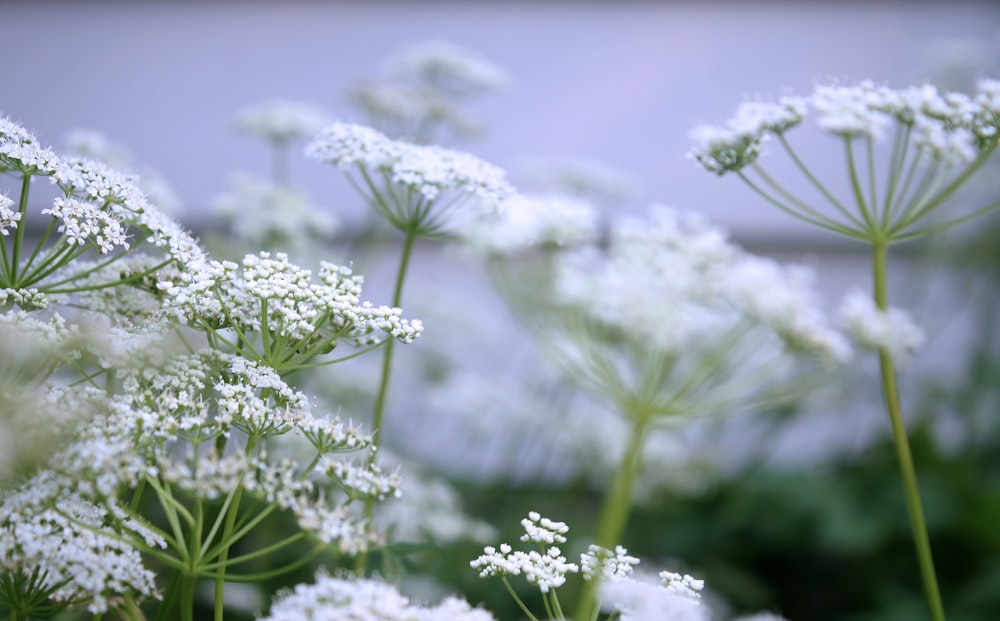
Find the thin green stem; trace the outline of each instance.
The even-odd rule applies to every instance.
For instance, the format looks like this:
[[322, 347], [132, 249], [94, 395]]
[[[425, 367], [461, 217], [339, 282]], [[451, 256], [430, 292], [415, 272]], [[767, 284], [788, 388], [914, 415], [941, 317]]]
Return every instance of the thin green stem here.
[[[226, 579], [226, 571], [225, 567], [229, 552], [232, 534], [234, 529], [244, 488], [240, 485], [233, 496], [227, 515], [221, 538], [222, 548], [218, 555], [218, 560], [220, 567], [216, 573], [214, 592], [214, 621], [223, 621], [224, 607], [224, 591]], [[256, 443], [254, 437], [249, 437], [244, 451], [250, 456]]]
[[876, 230], [876, 224], [866, 202], [862, 188], [854, 156], [852, 141], [851, 136], [844, 136], [845, 147], [849, 174], [852, 188], [858, 208], [868, 228], [869, 233]]
[[[392, 365], [392, 358], [395, 340], [388, 335], [383, 360], [381, 378], [373, 413], [373, 425], [371, 450], [369, 454], [368, 465], [373, 465], [377, 457], [378, 450], [381, 445], [383, 421]], [[392, 306], [401, 307], [403, 288], [417, 234], [412, 230], [407, 230], [400, 258], [394, 291]], [[364, 516], [365, 522], [370, 524], [373, 511], [374, 497], [370, 496], [365, 499], [364, 506]], [[356, 572], [358, 576], [364, 575], [367, 563], [367, 553], [363, 552], [357, 557]]]
[[869, 133], [866, 137], [866, 154], [868, 167], [869, 187], [870, 203], [873, 221], [877, 223], [879, 219], [877, 211], [879, 203], [876, 182], [876, 169], [875, 160], [874, 139]]
[[[595, 544], [612, 551], [621, 541], [630, 512], [633, 487], [642, 462], [643, 447], [651, 419], [650, 415], [643, 411], [625, 412], [632, 423], [629, 440], [621, 462], [615, 474], [611, 488], [604, 498], [595, 531]], [[597, 580], [590, 580], [583, 584], [573, 619], [590, 619], [597, 605], [596, 598]]]
[[881, 226], [884, 230], [889, 225], [892, 207], [896, 193], [899, 189], [899, 183], [903, 173], [909, 144], [909, 137], [912, 127], [911, 125], [898, 124], [895, 131], [891, 157], [889, 165], [889, 176], [882, 209]]
[[503, 576], [501, 579], [508, 592], [522, 611], [530, 621], [538, 621], [537, 617], [530, 610], [516, 593], [510, 584], [506, 576]]
[[799, 169], [809, 180], [816, 189], [846, 218], [856, 226], [860, 227], [862, 223], [841, 203], [811, 171], [792, 148], [786, 137], [783, 133], [778, 133], [779, 140], [788, 154]]
[[860, 232], [834, 222], [828, 219], [820, 220], [806, 215], [786, 205], [769, 194], [752, 181], [743, 171], [737, 171], [738, 176], [757, 194], [773, 205], [791, 216], [829, 231], [859, 240], [863, 241], [867, 241], [867, 236]]
[[[885, 404], [889, 416], [906, 498], [912, 533], [925, 593], [933, 621], [946, 621], [940, 594], [912, 455], [902, 414], [892, 357], [886, 349], [879, 352], [879, 358]], [[873, 260], [875, 299], [876, 305], [883, 310], [888, 309], [887, 288], [887, 244], [878, 243], [873, 246]]]
[[30, 188], [31, 174], [23, 173], [18, 209], [20, 216], [19, 224], [16, 228], [11, 259], [10, 272], [10, 287], [17, 287], [18, 266], [24, 237], [27, 226], [27, 213], [28, 199]]

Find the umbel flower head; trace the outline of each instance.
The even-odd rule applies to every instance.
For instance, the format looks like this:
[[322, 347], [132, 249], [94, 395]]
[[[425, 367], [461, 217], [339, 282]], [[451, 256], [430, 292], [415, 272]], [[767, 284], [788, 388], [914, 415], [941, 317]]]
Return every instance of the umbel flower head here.
[[613, 224], [608, 248], [587, 247], [557, 258], [554, 288], [559, 310], [541, 328], [543, 341], [581, 385], [629, 411], [660, 415], [755, 406], [756, 400], [787, 391], [799, 365], [791, 362], [800, 356], [827, 363], [843, 362], [851, 352], [846, 340], [829, 326], [814, 294], [809, 273], [744, 253], [727, 241], [723, 233], [695, 215], [655, 206], [647, 218], [623, 218]]
[[[45, 148], [26, 130], [4, 117], [0, 119], [0, 172], [16, 172], [23, 178], [17, 210], [9, 195], [0, 200], [0, 244], [4, 244], [6, 258], [0, 271], [0, 286], [10, 289], [36, 288], [41, 292], [74, 290], [74, 282], [86, 276], [90, 271], [66, 269], [74, 262], [90, 252], [100, 256], [106, 265], [111, 263], [139, 244], [146, 243], [161, 249], [167, 256], [163, 262], [184, 265], [204, 260], [204, 255], [194, 238], [178, 224], [149, 202], [133, 178], [96, 161], [60, 156]], [[48, 177], [60, 193], [42, 212], [45, 229], [37, 248], [22, 247], [25, 226], [29, 226], [28, 195], [31, 177]], [[9, 245], [2, 239], [14, 237]]]
[[378, 213], [399, 229], [425, 236], [443, 233], [452, 226], [448, 219], [463, 216], [452, 212], [462, 209], [465, 217], [494, 212], [502, 199], [514, 193], [502, 170], [471, 155], [434, 146], [421, 146], [390, 139], [373, 129], [355, 124], [336, 123], [325, 128], [307, 147], [306, 156], [336, 165], [347, 172], [348, 178], [357, 190]]
[[[262, 252], [256, 255], [247, 255], [240, 265], [227, 261], [210, 261], [173, 274], [164, 274], [155, 287], [164, 295], [164, 306], [172, 316], [193, 327], [213, 334], [220, 345], [257, 358], [279, 371], [300, 368], [315, 356], [329, 353], [341, 340], [365, 347], [380, 342], [377, 332], [383, 332], [404, 343], [412, 342], [422, 331], [421, 321], [402, 319], [402, 309], [375, 305], [361, 299], [363, 277], [354, 274], [349, 267], [322, 262], [317, 282], [313, 281], [312, 272], [291, 263], [287, 254]], [[222, 330], [232, 330], [233, 334], [227, 337]]]
[[[720, 175], [735, 173], [764, 199], [801, 220], [839, 234], [875, 244], [904, 240], [942, 230], [1000, 206], [997, 202], [974, 212], [918, 228], [914, 226], [936, 211], [987, 160], [1000, 142], [1000, 80], [981, 80], [976, 94], [942, 93], [929, 84], [896, 89], [865, 81], [854, 84], [819, 84], [810, 97], [783, 97], [776, 103], [753, 101], [742, 104], [733, 118], [720, 125], [696, 127], [690, 134], [694, 145], [688, 155], [709, 171]], [[813, 172], [793, 147], [788, 135], [811, 114], [819, 129], [838, 140], [837, 151], [846, 155], [846, 192], [832, 190], [828, 180]], [[821, 209], [786, 188], [764, 171], [758, 162], [767, 142], [776, 140], [793, 165], [831, 209]], [[876, 147], [881, 141], [892, 145], [882, 151], [885, 161], [878, 161]]]

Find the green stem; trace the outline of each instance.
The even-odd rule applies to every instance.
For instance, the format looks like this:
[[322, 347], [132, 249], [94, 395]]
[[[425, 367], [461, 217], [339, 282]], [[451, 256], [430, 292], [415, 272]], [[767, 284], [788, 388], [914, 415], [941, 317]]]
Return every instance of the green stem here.
[[18, 225], [15, 231], [12, 254], [10, 262], [10, 287], [17, 288], [18, 267], [25, 231], [27, 227], [27, 216], [26, 216], [31, 179], [31, 175], [25, 173], [23, 176], [18, 207], [20, 218]]
[[[879, 355], [882, 384], [887, 411], [889, 416], [906, 498], [912, 533], [927, 602], [934, 621], [945, 621], [945, 615], [938, 586], [925, 519], [922, 507], [914, 464], [903, 419], [892, 358], [884, 348]], [[884, 310], [888, 307], [887, 294], [887, 244], [877, 242], [873, 248], [875, 302], [880, 309]]]
[[[392, 357], [395, 342], [392, 336], [388, 336], [384, 354], [380, 384], [374, 407], [373, 418], [373, 431], [371, 449], [368, 459], [368, 467], [372, 466], [376, 460], [378, 450], [381, 445], [383, 420], [388, 387], [391, 373]], [[399, 264], [393, 297], [392, 306], [397, 308], [401, 306], [403, 287], [411, 256], [417, 236], [415, 230], [407, 230]], [[374, 497], [370, 496], [365, 499], [364, 508], [364, 521], [370, 525], [373, 511]], [[363, 552], [358, 555], [356, 567], [356, 573], [360, 576], [364, 575], [367, 563], [367, 553]]]
[[[651, 417], [642, 411], [626, 413], [631, 414], [632, 427], [628, 443], [609, 492], [603, 500], [595, 533], [595, 544], [611, 551], [620, 544], [631, 509], [631, 500], [634, 483], [642, 461], [643, 446]], [[590, 619], [597, 607], [596, 596], [597, 580], [584, 581], [574, 619]]]
[[[223, 621], [224, 607], [224, 591], [226, 579], [226, 564], [231, 544], [231, 539], [237, 517], [244, 488], [241, 483], [233, 495], [221, 537], [222, 548], [218, 555], [218, 562], [220, 566], [216, 573], [214, 592], [214, 621]], [[252, 435], [247, 441], [245, 452], [251, 456], [256, 443]]]
[[511, 596], [522, 611], [530, 621], [538, 621], [537, 617], [536, 617], [517, 594], [510, 584], [506, 576], [503, 576], [501, 579], [506, 589]]

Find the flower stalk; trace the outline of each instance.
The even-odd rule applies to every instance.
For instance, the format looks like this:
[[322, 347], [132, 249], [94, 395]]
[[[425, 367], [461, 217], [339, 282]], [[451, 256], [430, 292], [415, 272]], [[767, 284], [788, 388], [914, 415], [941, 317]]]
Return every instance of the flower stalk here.
[[[884, 401], [891, 425], [894, 443], [903, 484], [913, 540], [926, 599], [933, 621], [945, 621], [945, 614], [940, 593], [919, 490], [916, 472], [900, 403], [892, 355], [884, 349], [879, 352], [881, 380]], [[888, 244], [875, 242], [873, 249], [874, 296], [877, 307], [883, 310], [888, 309], [887, 280], [887, 264]]]

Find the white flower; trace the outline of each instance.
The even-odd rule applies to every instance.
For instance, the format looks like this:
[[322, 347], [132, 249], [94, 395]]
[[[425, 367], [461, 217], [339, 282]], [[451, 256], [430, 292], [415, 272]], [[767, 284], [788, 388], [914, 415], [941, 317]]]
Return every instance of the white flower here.
[[817, 85], [810, 102], [817, 116], [817, 123], [823, 129], [832, 133], [850, 137], [864, 134], [876, 140], [881, 140], [893, 117], [886, 111], [892, 109], [895, 103], [896, 93], [885, 87], [877, 87], [872, 81], [863, 81], [853, 86], [827, 85]]
[[548, 547], [544, 553], [534, 550], [527, 552], [513, 550], [508, 544], [501, 544], [499, 550], [490, 546], [484, 547], [484, 554], [471, 562], [470, 567], [478, 570], [481, 578], [496, 576], [524, 575], [527, 581], [537, 586], [543, 594], [564, 584], [568, 573], [575, 573], [580, 570], [576, 564], [568, 563], [558, 547]]
[[521, 535], [521, 541], [542, 544], [550, 545], [554, 543], [565, 543], [566, 539], [564, 535], [568, 532], [569, 528], [564, 522], [556, 522], [541, 516], [538, 512], [530, 511], [526, 519], [522, 519], [521, 524], [525, 531], [525, 535]]
[[42, 214], [49, 214], [62, 221], [56, 230], [65, 235], [70, 245], [83, 245], [91, 241], [97, 246], [99, 254], [109, 254], [118, 246], [126, 250], [130, 247], [126, 240], [125, 229], [120, 221], [97, 205], [72, 199], [56, 198], [51, 208], [42, 210]]
[[688, 593], [678, 591], [667, 586], [655, 584], [648, 577], [632, 578], [628, 577], [603, 581], [599, 588], [603, 608], [607, 610], [618, 610], [623, 621], [709, 621], [711, 617], [710, 611]]
[[15, 170], [30, 174], [49, 175], [55, 174], [62, 165], [60, 158], [52, 151], [41, 146], [36, 137], [22, 127], [3, 115], [0, 119], [0, 171], [9, 170]]
[[484, 547], [484, 554], [471, 562], [470, 567], [479, 570], [479, 577], [522, 575], [543, 593], [564, 585], [567, 573], [579, 573], [579, 566], [573, 563], [569, 563], [559, 548], [550, 544], [566, 542], [565, 534], [569, 530], [565, 523], [552, 521], [533, 511], [521, 523], [526, 532], [521, 541], [539, 544], [544, 551], [532, 550], [528, 552], [514, 550], [508, 543], [501, 544], [499, 550], [491, 546]]
[[9, 209], [13, 205], [13, 201], [5, 195], [0, 194], [0, 234], [7, 237], [9, 234], [8, 228], [15, 228], [21, 219], [21, 213], [15, 210]]
[[666, 571], [662, 571], [658, 575], [664, 588], [666, 588], [669, 592], [695, 600], [700, 599], [700, 592], [704, 587], [704, 581], [686, 574], [682, 575], [678, 573]]
[[[258, 346], [255, 338], [269, 336], [272, 344], [286, 354], [283, 361], [327, 353], [342, 339], [363, 345], [379, 342], [371, 333], [382, 330], [403, 343], [410, 343], [423, 331], [420, 321], [402, 319], [400, 309], [360, 301], [363, 278], [353, 274], [349, 267], [322, 262], [317, 283], [312, 280], [312, 272], [290, 262], [287, 254], [262, 252], [257, 255], [245, 255], [241, 271], [236, 263], [211, 261], [174, 274], [162, 274], [157, 287], [166, 295], [165, 308], [173, 316], [192, 325], [224, 326], [239, 329], [239, 338], [252, 347]], [[271, 351], [272, 359], [279, 351]]]
[[565, 246], [596, 241], [599, 233], [596, 209], [583, 200], [567, 196], [554, 195], [534, 198], [518, 194], [508, 198], [501, 203], [498, 213], [469, 221], [462, 232], [468, 245], [477, 253], [488, 254], [508, 254], [546, 245]]
[[824, 131], [846, 138], [865, 137], [877, 141], [883, 138], [894, 121], [913, 129], [910, 139], [917, 148], [948, 164], [968, 163], [995, 143], [1000, 125], [1000, 98], [996, 81], [982, 81], [974, 98], [958, 93], [939, 93], [935, 87], [927, 84], [894, 90], [865, 79], [855, 84], [818, 84], [810, 98], [784, 98], [777, 105], [754, 102], [742, 106], [735, 117], [721, 126], [696, 127], [691, 133], [694, 146], [689, 154], [708, 170], [720, 174], [739, 170], [755, 161], [771, 134], [781, 134], [801, 122], [810, 108], [818, 125]]
[[667, 351], [682, 352], [696, 343], [721, 339], [729, 330], [744, 320], [756, 321], [792, 343], [835, 360], [843, 360], [848, 353], [844, 341], [827, 326], [805, 272], [784, 268], [774, 263], [746, 254], [726, 241], [725, 234], [696, 215], [655, 206], [647, 219], [623, 219], [613, 225], [610, 245], [606, 253], [591, 248], [568, 254], [557, 263], [556, 297], [565, 304], [606, 325], [635, 336], [636, 340]]
[[434, 146], [421, 146], [392, 140], [370, 128], [354, 124], [336, 123], [324, 129], [306, 148], [306, 156], [336, 165], [345, 170], [356, 169], [357, 180], [349, 176], [373, 208], [397, 227], [406, 230], [417, 228], [428, 233], [447, 228], [448, 213], [460, 207], [469, 209], [474, 215], [495, 212], [499, 202], [514, 192], [506, 181], [504, 171], [471, 155]]
[[796, 97], [783, 97], [775, 104], [758, 101], [746, 102], [739, 107], [735, 116], [722, 126], [698, 126], [691, 131], [690, 138], [696, 144], [688, 154], [711, 172], [719, 174], [740, 169], [754, 162], [763, 153], [763, 145], [771, 133], [780, 134], [801, 123], [807, 112], [806, 100]]
[[96, 505], [73, 492], [59, 475], [43, 470], [0, 503], [0, 568], [7, 572], [21, 575], [26, 580], [31, 576], [34, 588], [52, 590], [51, 599], [73, 605], [85, 605], [92, 614], [104, 613], [123, 595], [152, 596], [156, 594], [153, 572], [144, 567], [139, 552], [128, 542], [130, 538], [142, 540], [149, 546], [165, 547], [165, 542], [147, 527], [131, 518], [125, 511], [113, 503], [107, 508]]
[[640, 563], [638, 558], [628, 555], [626, 548], [617, 545], [614, 552], [602, 547], [591, 544], [586, 552], [581, 555], [581, 575], [587, 580], [598, 579], [602, 581], [627, 577], [632, 574], [634, 566]]
[[492, 621], [494, 617], [484, 610], [473, 608], [465, 601], [455, 597], [448, 597], [435, 607], [427, 607], [412, 603], [393, 586], [380, 581], [335, 578], [320, 571], [314, 584], [298, 584], [293, 590], [282, 593], [274, 603], [268, 616], [259, 618], [259, 621], [327, 621], [335, 618], [350, 621]]
[[510, 77], [502, 68], [471, 51], [443, 41], [433, 41], [418, 45], [414, 45], [387, 62], [387, 73], [399, 79], [419, 83], [454, 97], [466, 97], [485, 92], [502, 90], [510, 83]]
[[332, 120], [322, 107], [315, 103], [275, 99], [248, 106], [237, 113], [235, 125], [239, 130], [277, 144], [281, 144], [311, 138]]
[[905, 368], [911, 360], [912, 356], [925, 342], [925, 334], [906, 310], [891, 308], [884, 310], [877, 308], [872, 297], [859, 290], [852, 290], [844, 299], [839, 310], [839, 318], [844, 330], [861, 345], [875, 349], [883, 350], [890, 354], [896, 363]]

